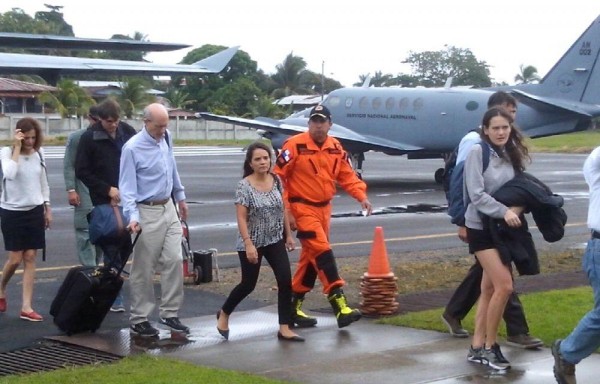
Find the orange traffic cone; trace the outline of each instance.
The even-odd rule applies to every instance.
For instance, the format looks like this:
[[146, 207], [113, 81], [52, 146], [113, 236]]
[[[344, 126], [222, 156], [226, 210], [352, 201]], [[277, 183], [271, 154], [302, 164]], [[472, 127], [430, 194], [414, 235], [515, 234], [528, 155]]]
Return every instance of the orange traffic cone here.
[[368, 272], [364, 275], [371, 278], [381, 278], [390, 277], [394, 275], [390, 270], [390, 267], [384, 240], [383, 228], [379, 226], [375, 228], [374, 237], [369, 263]]

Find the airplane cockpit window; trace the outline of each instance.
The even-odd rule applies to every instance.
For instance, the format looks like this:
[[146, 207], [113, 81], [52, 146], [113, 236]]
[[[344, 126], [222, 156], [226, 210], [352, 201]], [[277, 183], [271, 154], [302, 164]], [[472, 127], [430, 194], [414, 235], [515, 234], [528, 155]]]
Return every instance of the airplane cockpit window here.
[[346, 99], [345, 104], [346, 108], [351, 108], [351, 107], [353, 103], [353, 98], [349, 97], [347, 98]]
[[474, 111], [478, 109], [479, 107], [479, 103], [475, 101], [469, 101], [466, 105], [466, 109], [469, 111]]
[[362, 97], [359, 102], [359, 108], [362, 109], [366, 109], [368, 107], [369, 101], [367, 97]]
[[373, 109], [377, 110], [378, 109], [381, 107], [382, 103], [382, 101], [380, 97], [377, 97], [373, 99], [372, 104]]
[[400, 100], [399, 105], [400, 110], [406, 110], [408, 108], [409, 104], [409, 99], [406, 97], [405, 97]]
[[414, 100], [413, 105], [413, 109], [415, 110], [419, 110], [423, 108], [424, 102], [422, 98], [418, 98]]
[[341, 101], [339, 97], [337, 96], [330, 96], [326, 99], [326, 103], [323, 103], [327, 106], [331, 108], [339, 106]]
[[386, 100], [386, 109], [388, 110], [392, 110], [394, 107], [394, 103], [395, 101], [393, 97], [391, 97]]

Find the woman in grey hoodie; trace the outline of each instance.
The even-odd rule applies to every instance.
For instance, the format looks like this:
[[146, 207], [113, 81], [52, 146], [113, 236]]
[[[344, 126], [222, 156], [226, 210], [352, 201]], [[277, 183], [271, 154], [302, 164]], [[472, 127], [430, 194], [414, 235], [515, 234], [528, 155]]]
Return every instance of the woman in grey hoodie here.
[[[470, 253], [474, 254], [484, 271], [481, 286], [481, 294], [476, 313], [474, 334], [467, 358], [469, 361], [486, 365], [499, 370], [510, 368], [510, 364], [503, 355], [496, 341], [499, 325], [507, 300], [513, 289], [510, 266], [503, 263], [491, 237], [489, 229], [484, 227], [480, 215], [486, 215], [493, 218], [505, 220], [508, 226], [517, 227], [521, 225], [520, 215], [523, 209], [519, 207], [508, 207], [492, 198], [493, 193], [518, 173], [524, 170], [526, 160], [530, 160], [527, 149], [523, 143], [523, 137], [513, 123], [513, 117], [502, 107], [494, 107], [485, 112], [482, 123], [481, 143], [472, 147], [465, 161], [464, 172], [464, 181], [469, 201], [465, 216]], [[482, 146], [490, 146], [489, 166], [483, 171]]]

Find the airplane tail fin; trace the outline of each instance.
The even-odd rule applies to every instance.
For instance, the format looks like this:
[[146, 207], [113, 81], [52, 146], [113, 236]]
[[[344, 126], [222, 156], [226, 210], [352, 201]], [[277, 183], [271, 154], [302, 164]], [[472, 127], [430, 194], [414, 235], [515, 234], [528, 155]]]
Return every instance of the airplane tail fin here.
[[540, 94], [549, 97], [554, 97], [587, 103], [600, 104], [600, 16], [598, 16], [579, 38], [567, 51], [542, 80], [539, 85]]
[[221, 51], [213, 55], [194, 63], [193, 65], [202, 67], [206, 68], [209, 72], [213, 73], [217, 73], [222, 71], [232, 58], [238, 50], [240, 46], [234, 46]]

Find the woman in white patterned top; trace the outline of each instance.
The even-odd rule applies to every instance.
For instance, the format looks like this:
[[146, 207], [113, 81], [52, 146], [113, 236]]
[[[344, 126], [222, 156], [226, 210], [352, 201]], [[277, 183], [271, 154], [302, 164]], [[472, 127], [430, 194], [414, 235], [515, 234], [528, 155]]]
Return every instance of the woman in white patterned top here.
[[263, 143], [255, 142], [248, 147], [243, 168], [243, 178], [237, 185], [235, 201], [239, 234], [236, 245], [241, 265], [241, 281], [232, 291], [217, 315], [217, 330], [227, 340], [229, 336], [228, 320], [230, 315], [239, 303], [253, 291], [257, 282], [263, 257], [267, 260], [275, 275], [278, 287], [278, 306], [279, 326], [278, 339], [286, 341], [304, 341], [304, 339], [292, 331], [289, 326], [291, 319], [291, 275], [290, 264], [286, 248], [290, 251], [295, 249], [295, 244], [284, 209], [282, 184], [278, 177], [271, 173], [272, 159], [272, 149]]

